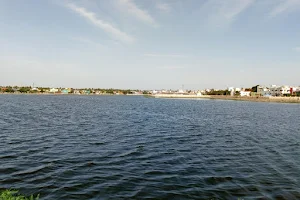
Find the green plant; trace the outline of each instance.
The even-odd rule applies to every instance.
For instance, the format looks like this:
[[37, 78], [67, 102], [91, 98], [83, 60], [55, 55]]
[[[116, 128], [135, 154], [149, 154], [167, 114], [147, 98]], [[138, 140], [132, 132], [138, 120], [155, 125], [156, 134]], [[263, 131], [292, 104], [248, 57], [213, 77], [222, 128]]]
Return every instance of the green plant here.
[[240, 96], [240, 91], [236, 91], [235, 94], [235, 96]]
[[32, 194], [30, 197], [26, 197], [20, 194], [19, 194], [18, 190], [5, 190], [1, 192], [0, 193], [0, 200], [37, 200], [39, 199], [39, 195], [38, 194], [35, 198]]

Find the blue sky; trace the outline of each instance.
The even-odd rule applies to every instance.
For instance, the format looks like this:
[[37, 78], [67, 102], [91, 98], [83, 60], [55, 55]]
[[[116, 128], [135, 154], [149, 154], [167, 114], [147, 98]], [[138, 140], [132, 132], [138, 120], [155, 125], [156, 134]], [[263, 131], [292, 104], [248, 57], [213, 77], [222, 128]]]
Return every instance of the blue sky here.
[[0, 85], [30, 85], [34, 83], [38, 86], [65, 87], [130, 88], [135, 89], [178, 89], [183, 84], [189, 89], [222, 88], [231, 86], [242, 87], [250, 87], [256, 84], [299, 85], [300, 65], [300, 0], [109, 0], [79, 0], [75, 1], [51, 0], [38, 1], [34, 0], [21, 1], [13, 0], [0, 0], [0, 29], [1, 33], [0, 42]]

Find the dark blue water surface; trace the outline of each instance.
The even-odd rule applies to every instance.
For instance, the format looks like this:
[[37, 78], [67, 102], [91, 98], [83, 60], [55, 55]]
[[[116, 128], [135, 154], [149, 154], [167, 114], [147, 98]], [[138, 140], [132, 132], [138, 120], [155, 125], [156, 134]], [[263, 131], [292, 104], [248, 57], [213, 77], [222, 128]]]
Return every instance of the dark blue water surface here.
[[15, 188], [25, 195], [40, 194], [42, 199], [189, 199], [300, 199], [300, 104], [290, 104], [262, 103], [232, 101], [161, 99], [127, 96], [76, 96], [0, 95], [0, 190], [6, 188]]

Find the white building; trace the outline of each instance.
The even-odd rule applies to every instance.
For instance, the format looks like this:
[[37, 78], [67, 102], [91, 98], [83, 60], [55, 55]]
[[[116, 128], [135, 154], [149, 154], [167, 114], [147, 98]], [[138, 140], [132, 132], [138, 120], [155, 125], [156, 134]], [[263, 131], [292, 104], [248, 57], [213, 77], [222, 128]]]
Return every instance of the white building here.
[[76, 94], [80, 94], [80, 91], [78, 90], [74, 90], [73, 93]]
[[242, 90], [241, 88], [229, 87], [228, 86], [228, 91], [232, 92], [230, 91], [239, 92]]
[[34, 91], [38, 91], [38, 88], [33, 88], [30, 90]]
[[300, 87], [291, 87], [291, 92], [294, 93], [300, 91]]
[[258, 86], [257, 89], [257, 94], [261, 96], [271, 96], [271, 93], [269, 88], [262, 86]]
[[251, 92], [249, 91], [240, 91], [240, 96], [250, 96]]
[[59, 91], [59, 90], [55, 88], [52, 88], [48, 91], [51, 93], [55, 93]]
[[228, 86], [228, 91], [230, 91], [231, 96], [234, 96], [236, 92], [241, 92], [241, 88], [229, 87]]
[[182, 89], [180, 89], [179, 88], [178, 93], [184, 93], [186, 92]]
[[234, 91], [234, 87], [228, 87], [228, 91], [231, 91], [229, 92]]
[[281, 96], [291, 94], [291, 88], [288, 86], [281, 86], [279, 87], [274, 85], [270, 88], [270, 92], [271, 96]]

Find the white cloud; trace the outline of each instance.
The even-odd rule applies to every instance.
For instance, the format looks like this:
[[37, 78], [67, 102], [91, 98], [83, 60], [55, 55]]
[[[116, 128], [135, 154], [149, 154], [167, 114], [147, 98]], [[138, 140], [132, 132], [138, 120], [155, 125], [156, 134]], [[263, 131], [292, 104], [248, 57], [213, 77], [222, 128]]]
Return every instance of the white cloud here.
[[216, 23], [221, 25], [230, 23], [234, 21], [237, 17], [239, 15], [250, 7], [256, 0], [208, 0], [202, 7], [201, 12], [206, 14], [209, 16], [210, 22], [208, 23]]
[[296, 47], [295, 50], [295, 51], [300, 52], [300, 47]]
[[272, 17], [274, 17], [285, 12], [289, 12], [293, 10], [298, 9], [300, 8], [300, 0], [282, 0], [280, 4], [275, 7], [275, 8], [271, 10], [270, 15]]
[[76, 5], [70, 3], [66, 6], [95, 25], [103, 30], [111, 36], [116, 39], [127, 43], [131, 43], [134, 42], [135, 39], [127, 34], [128, 33], [123, 32], [112, 25], [98, 18], [97, 17], [95, 13], [88, 11], [85, 8], [76, 6]]
[[[230, 5], [230, 2], [228, 7], [226, 6], [223, 11], [221, 11], [224, 16], [225, 17], [230, 20], [232, 20], [237, 16], [244, 11], [253, 4], [255, 0], [230, 0], [231, 4]], [[228, 3], [227, 1], [226, 3]]]
[[179, 58], [183, 58], [188, 57], [184, 55], [172, 54], [144, 54], [144, 56], [151, 57], [166, 57]]
[[152, 25], [155, 26], [157, 26], [157, 24], [151, 15], [146, 11], [141, 9], [135, 4], [133, 0], [118, 0], [119, 4], [129, 13], [135, 17], [139, 20]]
[[160, 10], [164, 12], [170, 12], [171, 8], [169, 4], [165, 3], [162, 3], [160, 2], [156, 4], [156, 7]]

